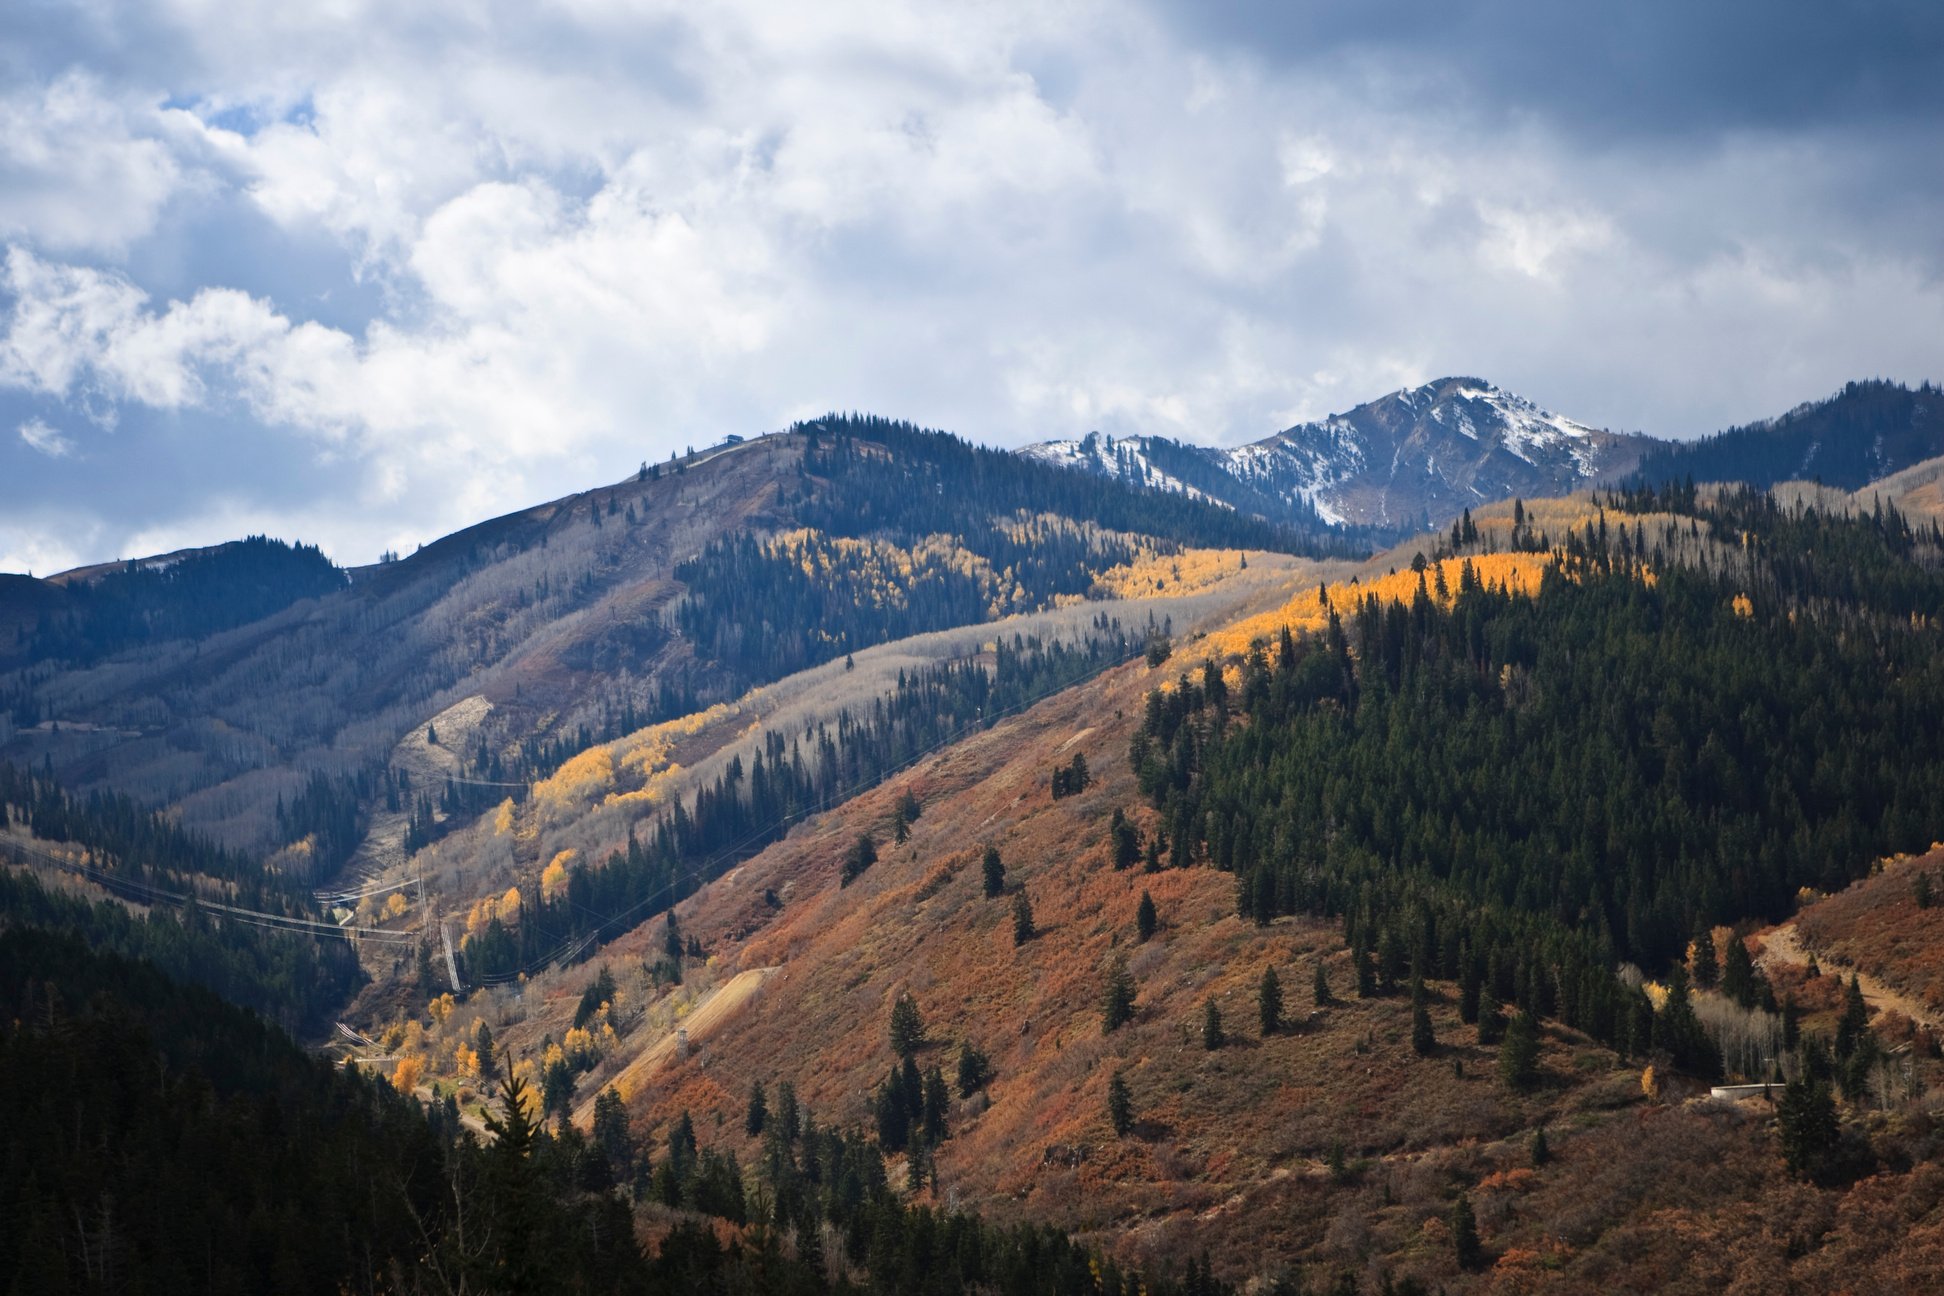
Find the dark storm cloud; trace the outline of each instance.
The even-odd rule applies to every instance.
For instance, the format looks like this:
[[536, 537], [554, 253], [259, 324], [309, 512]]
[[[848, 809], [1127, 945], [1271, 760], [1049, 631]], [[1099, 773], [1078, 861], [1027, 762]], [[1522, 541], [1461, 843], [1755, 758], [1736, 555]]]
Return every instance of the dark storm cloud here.
[[1370, 90], [1414, 111], [1446, 105], [1481, 115], [1532, 115], [1590, 140], [1699, 140], [1735, 130], [1793, 131], [1917, 122], [1935, 128], [1944, 122], [1944, 5], [1931, 0], [1849, 3], [1736, 0], [1732, 3], [1656, 0], [1601, 4], [1491, 0], [1354, 0], [1269, 4], [1237, 0], [1168, 0], [1160, 6], [1179, 30], [1193, 38], [1248, 53], [1273, 65], [1365, 77]]

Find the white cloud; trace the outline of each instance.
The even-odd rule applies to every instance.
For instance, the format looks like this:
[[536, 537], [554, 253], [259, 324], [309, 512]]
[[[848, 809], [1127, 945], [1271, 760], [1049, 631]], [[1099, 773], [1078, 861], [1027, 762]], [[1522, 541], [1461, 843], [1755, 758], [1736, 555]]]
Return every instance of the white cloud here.
[[34, 418], [21, 423], [17, 430], [20, 439], [32, 449], [51, 458], [65, 458], [72, 454], [75, 447], [71, 439], [42, 420]]
[[[543, 11], [512, 4], [289, 6], [180, 0], [157, 8], [141, 72], [107, 57], [0, 98], [0, 162], [32, 182], [0, 188], [0, 387], [105, 423], [122, 411], [168, 411], [174, 436], [193, 439], [200, 411], [244, 416], [324, 462], [357, 465], [355, 497], [321, 499], [303, 523], [344, 558], [581, 486], [675, 447], [840, 405], [914, 417], [1001, 442], [1102, 428], [1235, 440], [1449, 371], [1473, 371], [1594, 422], [1690, 433], [1778, 409], [1860, 373], [1937, 376], [1944, 295], [1915, 250], [1856, 225], [1838, 202], [1848, 137], [1728, 141], [1707, 156], [1592, 152], [1529, 121], [1487, 129], [1367, 92], [1371, 70], [1280, 72], [1245, 58], [1192, 50], [1137, 9], [1095, 1], [943, 7], [875, 0], [806, 7], [750, 0], [707, 6], [591, 0]], [[174, 194], [212, 191], [292, 239], [332, 239], [379, 304], [365, 321], [317, 316], [315, 303], [243, 291], [249, 265], [160, 289], [134, 256]], [[120, 523], [185, 544], [264, 507], [240, 480]]]
[[0, 97], [0, 236], [26, 240], [55, 252], [118, 252], [151, 229], [160, 209], [182, 180], [182, 171], [168, 144], [155, 136], [160, 117], [153, 109], [131, 108], [104, 93], [94, 76], [70, 71], [45, 85], [22, 84]]

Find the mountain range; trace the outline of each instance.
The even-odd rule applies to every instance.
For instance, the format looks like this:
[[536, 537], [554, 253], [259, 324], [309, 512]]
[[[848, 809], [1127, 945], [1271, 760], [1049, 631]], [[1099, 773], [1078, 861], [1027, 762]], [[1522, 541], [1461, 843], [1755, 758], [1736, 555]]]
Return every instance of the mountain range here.
[[1464, 510], [1506, 499], [1554, 496], [1625, 480], [1742, 480], [1765, 486], [1794, 477], [1852, 489], [1944, 452], [1944, 402], [1928, 383], [1914, 390], [1886, 382], [1851, 383], [1827, 400], [1805, 404], [1780, 417], [1690, 443], [1600, 429], [1563, 417], [1477, 377], [1450, 377], [1383, 396], [1344, 413], [1296, 425], [1256, 442], [1229, 448], [1194, 445], [1156, 436], [1087, 437], [1028, 445], [1021, 453], [1044, 461], [1211, 500], [1263, 517], [1361, 526], [1392, 537], [1447, 524]]

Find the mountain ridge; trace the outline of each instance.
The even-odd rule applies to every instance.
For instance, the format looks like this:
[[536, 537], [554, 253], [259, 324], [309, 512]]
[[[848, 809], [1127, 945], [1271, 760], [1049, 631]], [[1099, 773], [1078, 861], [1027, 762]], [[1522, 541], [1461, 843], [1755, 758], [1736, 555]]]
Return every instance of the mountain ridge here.
[[1368, 527], [1393, 535], [1440, 524], [1463, 510], [1515, 496], [1551, 497], [1616, 478], [1630, 470], [1655, 441], [1639, 433], [1618, 433], [1578, 423], [1478, 377], [1452, 376], [1386, 394], [1341, 413], [1291, 426], [1255, 442], [1229, 448], [1191, 446], [1155, 436], [1103, 440], [1097, 435], [1022, 447], [1021, 454], [1079, 469], [1162, 485], [1272, 517], [1280, 510], [1337, 524]]

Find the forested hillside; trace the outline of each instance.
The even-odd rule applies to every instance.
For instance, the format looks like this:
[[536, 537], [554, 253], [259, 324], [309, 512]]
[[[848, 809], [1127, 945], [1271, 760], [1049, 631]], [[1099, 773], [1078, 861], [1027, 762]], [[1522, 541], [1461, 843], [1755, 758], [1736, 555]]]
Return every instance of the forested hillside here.
[[294, 1032], [320, 1031], [366, 979], [349, 942], [352, 935], [323, 922], [303, 881], [272, 872], [247, 855], [219, 848], [122, 796], [97, 793], [83, 800], [72, 797], [53, 781], [0, 762], [0, 866], [0, 923], [0, 927], [31, 927], [74, 935], [96, 949], [146, 961], [181, 982], [201, 986]]
[[1664, 444], [1643, 457], [1631, 480], [1649, 485], [1683, 481], [1740, 482], [1763, 489], [1790, 480], [1813, 481], [1850, 491], [1944, 453], [1944, 394], [1927, 381], [1913, 389], [1892, 381], [1851, 382], [1828, 400], [1806, 404], [1779, 417], [1724, 431], [1696, 442]]
[[[715, 1126], [745, 1166], [765, 1163], [769, 1126], [803, 1104], [867, 1131], [903, 1192], [1080, 1231], [1126, 1263], [1159, 1265], [1207, 1250], [1216, 1275], [1310, 1291], [1519, 1290], [1548, 1272], [1572, 1290], [1716, 1290], [1759, 1273], [1815, 1286], [1847, 1272], [1893, 1281], [1944, 1253], [1915, 1242], [1893, 1255], [1872, 1243], [1866, 1220], [1888, 1202], [1933, 1226], [1927, 1091], [1944, 1080], [1931, 1030], [1852, 1006], [1843, 980], [1762, 954], [1763, 926], [1936, 836], [1944, 692], [1935, 620], [1944, 547], [1930, 523], [1785, 509], [1760, 492], [1675, 490], [1490, 509], [1407, 552], [1203, 636], [1189, 634], [958, 742], [800, 826], [592, 958], [383, 1028], [446, 1086], [477, 1093], [474, 1043], [531, 1063], [549, 1110], [615, 1121], [657, 1144]], [[677, 810], [642, 803], [639, 854], [650, 859], [681, 815], [744, 813], [754, 765]], [[1834, 1220], [1820, 1246], [1791, 1250], [1764, 1232], [1800, 1209]], [[598, 866], [569, 860], [595, 888], [633, 875], [632, 851]], [[1708, 1103], [1716, 1080], [1758, 1082], [1748, 1107]], [[649, 1184], [637, 1209], [655, 1221], [680, 1196]], [[552, 912], [525, 900], [514, 927]]]
[[[9, 1291], [296, 1292], [450, 1291], [672, 1293], [964, 1292], [1216, 1296], [1225, 1289], [1199, 1276], [1187, 1287], [1121, 1272], [1048, 1228], [994, 1229], [967, 1215], [907, 1204], [892, 1187], [873, 1145], [797, 1111], [774, 1131], [760, 1172], [768, 1194], [746, 1197], [742, 1167], [686, 1129], [661, 1153], [609, 1122], [588, 1139], [570, 1125], [554, 1133], [539, 1123], [524, 1085], [508, 1080], [485, 1143], [463, 1128], [451, 1103], [423, 1109], [382, 1080], [320, 1063], [252, 1015], [169, 980], [144, 963], [92, 950], [75, 937], [11, 925], [0, 929], [0, 1081], [19, 1101], [0, 1138], [0, 1280]], [[650, 1184], [686, 1217], [645, 1254], [617, 1185]], [[709, 1219], [753, 1231], [724, 1245]]]
[[[590, 745], [739, 696], [753, 686], [887, 640], [1087, 598], [1105, 570], [1189, 544], [1340, 553], [1358, 544], [1321, 526], [1277, 527], [1214, 505], [1073, 474], [906, 424], [836, 415], [777, 435], [642, 467], [631, 480], [482, 524], [390, 562], [342, 574], [311, 549], [261, 539], [128, 568], [92, 569], [54, 587], [61, 612], [34, 611], [42, 586], [11, 594], [14, 644], [0, 647], [0, 754], [53, 771], [80, 791], [112, 786], [230, 845], [263, 851], [297, 847], [285, 862], [327, 880], [351, 858], [377, 818], [389, 826], [381, 857], [427, 840], [500, 798], [467, 787], [527, 784]], [[480, 700], [431, 761], [409, 768], [396, 760], [399, 743], [453, 706]]]

